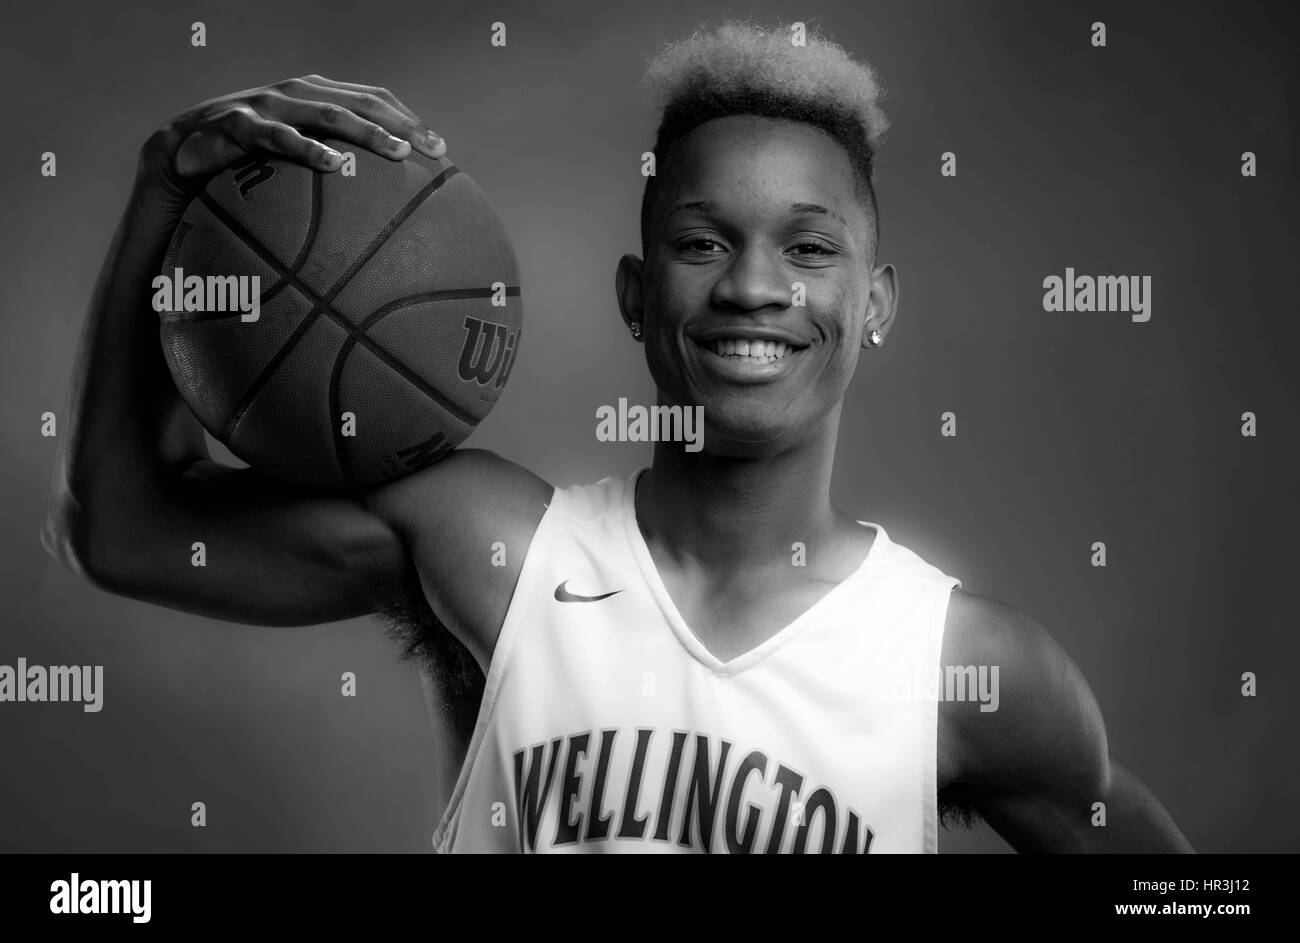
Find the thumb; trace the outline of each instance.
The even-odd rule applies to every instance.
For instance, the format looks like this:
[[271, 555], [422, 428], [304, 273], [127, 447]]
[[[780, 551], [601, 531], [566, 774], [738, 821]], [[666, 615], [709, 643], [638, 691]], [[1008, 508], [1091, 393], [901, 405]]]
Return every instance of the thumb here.
[[174, 158], [175, 174], [191, 187], [247, 155], [247, 151], [224, 134], [209, 130], [200, 130], [192, 133], [185, 139], [177, 150]]

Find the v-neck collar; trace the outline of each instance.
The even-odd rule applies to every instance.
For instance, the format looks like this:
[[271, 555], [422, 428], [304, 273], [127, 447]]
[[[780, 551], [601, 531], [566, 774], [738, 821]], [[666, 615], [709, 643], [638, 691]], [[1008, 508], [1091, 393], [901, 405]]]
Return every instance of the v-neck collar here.
[[726, 661], [722, 661], [709, 651], [684, 619], [668, 592], [637, 522], [635, 502], [637, 481], [646, 468], [639, 468], [628, 477], [621, 511], [626, 535], [633, 556], [651, 594], [660, 608], [679, 642], [692, 657], [715, 673], [723, 675], [735, 675], [761, 660], [796, 636], [863, 578], [865, 574], [877, 561], [888, 538], [884, 528], [875, 522], [857, 521], [861, 526], [873, 528], [875, 536], [866, 556], [854, 571], [789, 623], [758, 645]]

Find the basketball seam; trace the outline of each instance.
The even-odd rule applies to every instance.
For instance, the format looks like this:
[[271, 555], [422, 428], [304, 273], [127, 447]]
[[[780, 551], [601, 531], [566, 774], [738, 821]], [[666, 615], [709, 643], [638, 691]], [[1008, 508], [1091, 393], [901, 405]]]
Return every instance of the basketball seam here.
[[[247, 230], [238, 231], [230, 224], [234, 221], [217, 202], [206, 192], [200, 198], [201, 204], [222, 224], [261, 259], [269, 265], [280, 278], [259, 300], [259, 305], [267, 305], [287, 286], [298, 287], [301, 294], [305, 294], [297, 276], [310, 254], [318, 231], [321, 217], [322, 197], [321, 175], [313, 172], [311, 192], [311, 214], [305, 239], [294, 261], [286, 268]], [[210, 312], [171, 312], [164, 314], [163, 319], [169, 323], [190, 323], [222, 320], [244, 315], [243, 311], [237, 310]], [[307, 300], [314, 300], [309, 294]]]
[[[460, 289], [446, 289], [412, 295], [390, 301], [374, 311], [357, 328], [365, 333], [379, 320], [396, 311], [409, 306], [427, 301], [454, 300], [490, 296], [496, 292], [490, 288], [464, 288]], [[505, 289], [506, 296], [515, 297], [520, 296], [520, 287], [510, 286]]]
[[380, 248], [391, 234], [426, 200], [459, 171], [454, 165], [450, 165], [409, 200], [377, 235], [337, 282], [322, 295], [318, 295], [273, 257], [260, 241], [205, 193], [203, 197], [204, 203], [225, 226], [271, 267], [282, 274], [313, 305], [303, 320], [241, 397], [224, 427], [224, 437], [231, 437], [254, 399], [320, 314], [328, 313], [346, 328], [353, 326], [347, 319], [332, 309], [331, 302]]
[[[351, 326], [355, 330], [344, 342], [331, 373], [329, 404], [335, 456], [341, 472], [349, 488], [356, 488], [355, 476], [345, 452], [341, 425], [334, 418], [341, 416], [339, 394], [343, 368], [354, 347], [359, 343], [379, 359], [445, 410], [466, 424], [476, 425], [479, 419], [463, 409], [434, 386], [409, 369], [404, 363], [390, 356], [385, 348], [366, 335], [366, 331], [387, 315], [422, 303], [473, 298], [490, 297], [494, 292], [492, 288], [472, 289], [448, 289], [412, 295], [390, 301], [372, 313], [358, 326]], [[517, 286], [506, 290], [507, 295], [519, 296], [520, 291]]]
[[[288, 273], [297, 281], [298, 274], [306, 262], [314, 245], [318, 231], [322, 214], [323, 194], [321, 174], [313, 172], [311, 176], [311, 215], [308, 229], [304, 242], [292, 264]], [[261, 300], [262, 305], [273, 299], [277, 293], [290, 283], [287, 277], [282, 277]]]
[[345, 452], [341, 425], [340, 396], [341, 375], [348, 356], [356, 342], [355, 337], [350, 335], [345, 339], [335, 360], [331, 373], [327, 406], [330, 412], [329, 422], [332, 433], [332, 444], [335, 458], [346, 487], [351, 490], [355, 490], [357, 486], [356, 476], [352, 469], [350, 461]]
[[[337, 424], [341, 375], [347, 359], [358, 343], [450, 414], [466, 424], [476, 424], [480, 419], [462, 408], [396, 358], [386, 348], [365, 334], [383, 316], [424, 301], [491, 296], [492, 288], [451, 289], [408, 296], [385, 303], [358, 326], [333, 308], [332, 302], [408, 217], [460, 170], [451, 164], [407, 202], [374, 238], [343, 275], [322, 295], [302, 282], [299, 273], [314, 246], [322, 213], [321, 174], [313, 176], [312, 219], [306, 241], [291, 268], [285, 266], [250, 232], [205, 192], [203, 202], [218, 220], [282, 278], [272, 290], [277, 292], [286, 285], [293, 288], [313, 306], [249, 387], [232, 412], [224, 428], [223, 438], [230, 439], [255, 398], [322, 313], [348, 333], [333, 366], [328, 401], [335, 457], [347, 487], [355, 487], [355, 476], [345, 452], [341, 427]], [[517, 297], [521, 294], [519, 286], [506, 286], [505, 295]]]

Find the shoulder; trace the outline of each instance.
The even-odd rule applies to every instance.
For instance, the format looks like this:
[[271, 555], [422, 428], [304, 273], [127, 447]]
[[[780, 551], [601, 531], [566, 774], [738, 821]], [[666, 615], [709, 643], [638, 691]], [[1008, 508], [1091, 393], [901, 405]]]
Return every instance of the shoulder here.
[[949, 737], [950, 779], [979, 787], [1031, 787], [1034, 780], [1104, 776], [1107, 752], [1105, 729], [1096, 701], [1084, 678], [1065, 651], [1034, 617], [1007, 602], [955, 589], [950, 597], [943, 644], [942, 666], [985, 667], [995, 696], [988, 704], [944, 701], [940, 706], [942, 725]]
[[1035, 618], [1017, 607], [997, 599], [954, 588], [949, 599], [944, 633], [943, 658], [945, 664], [972, 664], [997, 665], [1019, 677], [1031, 676], [1040, 679], [1057, 668], [1065, 653]]
[[533, 511], [545, 508], [554, 489], [536, 474], [490, 451], [481, 449], [457, 449], [436, 463], [410, 475], [371, 490], [365, 497], [366, 505], [375, 513], [402, 531], [418, 522], [439, 519], [476, 518], [481, 519], [522, 514], [525, 519], [533, 516]]
[[367, 492], [364, 504], [403, 540], [419, 586], [434, 613], [485, 667], [490, 659], [529, 547], [554, 494], [554, 488], [534, 473], [487, 450], [460, 448], [426, 469]]

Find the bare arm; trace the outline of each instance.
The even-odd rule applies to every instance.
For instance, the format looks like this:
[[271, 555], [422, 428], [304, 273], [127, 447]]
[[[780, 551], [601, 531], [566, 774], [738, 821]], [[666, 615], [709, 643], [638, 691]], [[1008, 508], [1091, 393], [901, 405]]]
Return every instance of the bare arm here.
[[[175, 389], [162, 353], [147, 291], [183, 206], [149, 179], [138, 179], [100, 274], [77, 355], [67, 432], [61, 441], [45, 534], [45, 545], [76, 570], [107, 590], [207, 615], [238, 621], [277, 623], [325, 621], [365, 612], [369, 602], [361, 588], [399, 568], [402, 548], [385, 525], [344, 499], [304, 494], [252, 472], [221, 467], [209, 459], [202, 430]], [[207, 546], [208, 566], [193, 567], [191, 546], [199, 540]]]
[[[161, 128], [143, 147], [134, 186], [95, 287], [76, 360], [67, 435], [62, 436], [43, 539], [50, 552], [108, 591], [218, 618], [258, 624], [312, 624], [376, 611], [391, 590], [409, 580], [412, 561], [406, 546], [412, 536], [376, 509], [379, 504], [283, 484], [252, 470], [234, 470], [211, 461], [202, 430], [174, 387], [159, 342], [157, 318], [150, 306], [150, 282], [160, 267], [168, 241], [189, 200], [212, 174], [257, 147], [329, 172], [339, 169], [338, 157], [307, 135], [315, 131], [354, 141], [392, 159], [403, 159], [413, 143], [434, 157], [445, 149], [419, 120], [389, 93], [310, 76], [205, 102]], [[465, 466], [502, 467], [496, 487], [519, 487], [532, 502], [540, 481], [495, 456], [454, 454], [392, 490], [404, 496], [416, 491], [431, 523], [454, 521], [470, 505], [479, 476], [464, 474]], [[205, 544], [206, 566], [192, 565], [192, 545]], [[508, 494], [495, 502], [504, 515], [514, 507]], [[415, 505], [410, 498], [387, 506]]]
[[1030, 616], [1002, 602], [954, 591], [944, 647], [944, 664], [999, 665], [999, 702], [997, 711], [980, 712], [976, 703], [942, 704], [956, 741], [954, 778], [971, 797], [976, 810], [1019, 852], [1192, 852], [1192, 847], [1159, 800], [1134, 775], [1110, 756], [1105, 728], [1097, 702], [1082, 675], [1063, 650]]

